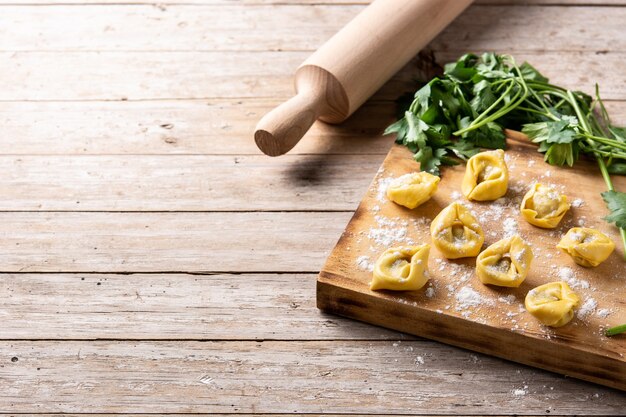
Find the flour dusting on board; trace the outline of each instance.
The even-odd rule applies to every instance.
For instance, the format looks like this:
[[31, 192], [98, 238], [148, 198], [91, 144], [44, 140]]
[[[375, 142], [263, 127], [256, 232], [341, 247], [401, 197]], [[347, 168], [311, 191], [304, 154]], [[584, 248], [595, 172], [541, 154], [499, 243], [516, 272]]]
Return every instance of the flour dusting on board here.
[[[516, 164], [517, 157], [505, 154], [512, 177], [506, 195], [493, 201], [483, 202], [468, 201], [461, 193], [460, 189], [449, 188], [445, 194], [439, 193], [433, 197], [441, 208], [455, 201], [467, 207], [484, 229], [485, 241], [483, 249], [501, 239], [519, 235], [531, 245], [534, 257], [533, 265], [546, 274], [534, 285], [561, 280], [566, 282], [581, 297], [581, 304], [576, 312], [576, 319], [572, 325], [586, 325], [594, 316], [596, 320], [610, 318], [616, 309], [603, 307], [601, 298], [586, 276], [586, 270], [575, 265], [567, 266], [567, 256], [555, 247], [556, 242], [572, 227], [588, 223], [588, 219], [577, 210], [569, 214], [556, 229], [538, 229], [526, 223], [520, 213], [520, 205], [523, 197], [533, 184], [537, 182], [550, 186], [568, 195], [573, 208], [577, 209], [586, 207], [585, 201], [557, 182], [557, 175], [538, 167], [534, 160]], [[538, 326], [537, 320], [527, 312], [524, 305], [524, 295], [512, 289], [482, 286], [476, 275], [474, 260], [456, 261], [440, 257], [436, 249], [432, 247], [429, 268], [435, 275], [424, 288], [416, 292], [392, 293], [402, 303], [416, 306], [422, 303], [434, 303], [442, 308], [432, 309], [440, 314], [454, 314], [479, 323], [486, 323], [486, 317], [495, 318], [514, 332], [523, 332], [531, 328], [540, 329], [546, 339], [555, 337], [554, 331], [548, 327]], [[429, 228], [434, 216], [421, 214], [419, 209], [398, 211], [396, 205], [387, 198], [386, 192], [392, 181], [401, 176], [381, 168], [371, 188], [373, 202], [368, 211], [371, 218], [366, 229], [358, 231], [356, 241], [367, 248], [366, 252], [356, 254], [355, 265], [357, 269], [369, 274], [374, 270], [376, 260], [386, 249], [396, 246], [431, 243]], [[523, 395], [524, 389], [517, 389], [515, 395]], [[536, 169], [539, 173], [533, 174], [532, 169]]]

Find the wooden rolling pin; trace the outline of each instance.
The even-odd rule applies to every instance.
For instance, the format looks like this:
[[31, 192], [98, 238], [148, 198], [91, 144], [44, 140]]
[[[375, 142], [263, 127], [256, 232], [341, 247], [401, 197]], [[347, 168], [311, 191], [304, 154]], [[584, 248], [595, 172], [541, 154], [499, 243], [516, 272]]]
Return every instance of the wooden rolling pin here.
[[312, 55], [297, 69], [295, 77], [296, 95], [264, 116], [257, 125], [255, 133], [256, 144], [266, 154], [272, 156], [282, 155], [294, 147], [317, 119], [330, 123], [340, 123], [349, 116], [465, 9], [473, 0], [376, 0]]

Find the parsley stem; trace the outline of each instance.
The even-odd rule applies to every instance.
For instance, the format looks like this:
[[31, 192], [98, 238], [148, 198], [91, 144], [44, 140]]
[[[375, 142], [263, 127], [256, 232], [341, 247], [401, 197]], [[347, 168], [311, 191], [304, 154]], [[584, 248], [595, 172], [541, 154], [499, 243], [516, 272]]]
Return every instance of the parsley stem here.
[[613, 146], [620, 149], [625, 150], [626, 150], [626, 144], [616, 140], [611, 139], [604, 137], [600, 137], [590, 134], [584, 134], [585, 137], [594, 141], [594, 142], [598, 142], [607, 145]]
[[550, 116], [544, 112], [540, 110], [535, 109], [523, 106], [522, 107], [521, 105], [517, 107], [517, 109], [541, 115], [548, 117]]
[[[579, 105], [571, 90], [567, 90], [567, 95], [570, 100], [570, 102], [576, 113], [583, 130], [585, 130], [587, 134], [592, 136], [592, 130], [589, 125], [587, 117], [583, 115]], [[613, 191], [615, 190], [605, 162], [602, 156], [596, 152], [594, 152], [597, 161], [602, 175], [609, 191]], [[624, 257], [626, 260], [626, 229], [619, 228], [624, 248]], [[596, 146], [592, 139], [587, 137], [586, 140], [592, 148], [596, 149]]]
[[607, 329], [606, 328], [605, 335], [608, 336], [614, 336], [618, 334], [626, 332], [626, 324], [621, 325], [617, 326]]

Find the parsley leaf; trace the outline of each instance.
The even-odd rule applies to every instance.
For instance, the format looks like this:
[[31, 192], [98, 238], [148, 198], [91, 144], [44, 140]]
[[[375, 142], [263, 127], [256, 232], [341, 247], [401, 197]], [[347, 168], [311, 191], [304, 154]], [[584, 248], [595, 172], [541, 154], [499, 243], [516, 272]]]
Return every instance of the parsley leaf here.
[[[438, 175], [440, 166], [455, 164], [474, 155], [482, 148], [505, 148], [506, 143], [503, 126], [522, 130], [538, 148], [550, 165], [572, 166], [582, 153], [595, 158], [599, 165], [608, 189], [613, 190], [610, 174], [626, 175], [626, 129], [612, 125], [607, 111], [600, 97], [597, 85], [595, 100], [589, 95], [554, 85], [534, 67], [527, 63], [517, 66], [513, 57], [489, 52], [481, 55], [465, 54], [454, 63], [445, 64], [443, 77], [434, 78], [415, 93], [408, 110], [401, 113], [401, 119], [385, 129], [385, 134], [396, 133], [396, 142], [408, 146], [422, 169]], [[602, 194], [612, 212], [606, 219], [622, 228], [626, 227], [626, 194], [611, 191]], [[626, 228], [620, 231], [626, 249]]]
[[612, 213], [605, 217], [606, 222], [615, 223], [619, 228], [626, 229], [626, 193], [619, 192], [613, 191], [606, 191], [601, 194], [608, 207], [611, 212]]

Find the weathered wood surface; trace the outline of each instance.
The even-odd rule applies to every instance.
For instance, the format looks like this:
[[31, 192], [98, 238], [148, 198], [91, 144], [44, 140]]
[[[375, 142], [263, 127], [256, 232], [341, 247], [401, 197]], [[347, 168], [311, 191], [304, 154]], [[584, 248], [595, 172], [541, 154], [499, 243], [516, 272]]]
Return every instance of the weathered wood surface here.
[[[0, 179], [0, 198], [0, 207], [0, 211], [12, 210], [95, 211], [276, 211], [323, 211], [354, 210], [371, 181], [371, 177], [383, 159], [384, 155], [290, 155], [273, 160], [264, 156], [143, 155], [85, 156], [21, 156], [0, 156], [0, 171], [5, 173]], [[50, 172], [59, 173], [51, 177]]]
[[92, 213], [88, 212], [56, 213], [2, 212], [0, 216], [0, 231], [3, 247], [0, 257], [0, 272], [257, 272], [313, 272], [319, 269], [350, 217], [351, 212], [327, 213], [320, 212], [228, 213], [144, 213]]
[[[531, 365], [600, 383], [626, 391], [626, 349], [620, 339], [604, 337], [602, 329], [619, 325], [626, 320], [625, 290], [623, 285], [624, 249], [618, 244], [612, 257], [597, 268], [583, 268], [574, 264], [570, 257], [554, 249], [563, 234], [582, 221], [585, 226], [601, 230], [617, 242], [621, 242], [617, 228], [608, 225], [598, 216], [607, 210], [597, 190], [604, 189], [604, 182], [594, 163], [580, 161], [571, 169], [552, 167], [548, 173], [541, 157], [526, 140], [509, 140], [507, 154], [510, 179], [508, 191], [502, 202], [475, 203], [458, 196], [465, 169], [462, 165], [445, 168], [437, 191], [431, 200], [414, 210], [408, 210], [381, 196], [381, 181], [414, 172], [418, 167], [410, 151], [399, 145], [392, 147], [370, 188], [320, 273], [317, 290], [318, 306], [323, 310]], [[429, 226], [433, 219], [442, 209], [456, 200], [473, 210], [484, 231], [486, 247], [509, 235], [518, 234], [532, 246], [534, 257], [527, 279], [515, 289], [482, 285], [474, 273], [475, 258], [449, 262], [433, 245], [428, 262], [432, 295], [425, 294], [425, 290], [402, 292], [370, 291], [371, 271], [356, 266], [363, 255], [372, 263], [387, 248], [406, 244], [407, 237], [418, 244], [431, 242]], [[541, 325], [524, 310], [523, 300], [528, 291], [542, 284], [562, 280], [563, 268], [568, 268], [575, 280], [572, 286], [581, 299], [581, 307], [589, 301], [596, 306], [584, 316], [579, 315], [568, 325], [555, 330]], [[570, 201], [579, 200], [582, 206], [571, 209], [554, 233], [529, 225], [519, 214], [519, 205], [530, 184], [535, 182], [549, 183], [564, 190]], [[458, 297], [464, 290], [475, 295], [471, 301], [463, 301]], [[619, 190], [626, 186], [626, 180], [622, 177], [613, 181]], [[607, 317], [596, 316], [597, 308], [607, 309]], [[375, 238], [381, 229], [387, 243]]]
[[[6, 150], [5, 155], [179, 155], [256, 155], [261, 154], [250, 135], [259, 118], [281, 102], [276, 100], [251, 99], [241, 100], [209, 100], [86, 102], [5, 102], [0, 107], [0, 123], [3, 133], [0, 137], [0, 149]], [[381, 137], [384, 128], [395, 120], [396, 105], [392, 102], [371, 102], [366, 104], [342, 125], [331, 125], [320, 122], [316, 123], [303, 139], [289, 154], [322, 154], [386, 155], [393, 141], [393, 136]], [[626, 125], [626, 101], [608, 101], [606, 105], [616, 125]], [[267, 164], [281, 165], [280, 163], [266, 159]], [[21, 139], [18, 147], [15, 142], [16, 137]]]
[[425, 341], [401, 342], [382, 341], [240, 342], [130, 342], [16, 341], [3, 343], [0, 352], [3, 362], [0, 372], [3, 382], [0, 403], [5, 412], [92, 412], [96, 410], [123, 413], [192, 413], [199, 412], [232, 413], [403, 413], [427, 414], [434, 410], [439, 414], [541, 414], [590, 414], [623, 415], [624, 397], [622, 393], [544, 372], [535, 372], [498, 359], [474, 355], [469, 352]]
[[225, 340], [398, 340], [415, 339], [408, 335], [322, 313], [317, 309], [314, 298], [316, 275], [291, 273], [279, 274], [221, 274], [201, 275], [179, 274], [0, 274], [0, 317], [3, 323], [0, 340], [27, 339], [92, 339]]
[[[344, 227], [359, 196], [392, 141], [379, 135], [393, 117], [395, 97], [414, 88], [424, 72], [413, 62], [342, 127], [318, 124], [285, 160], [260, 159], [250, 135], [259, 117], [291, 94], [294, 68], [367, 2], [337, 0], [174, 0], [159, 4], [144, 0], [1, 0], [0, 5], [0, 141], [2, 172], [0, 195], [0, 214], [0, 314], [2, 324], [0, 412], [9, 413], [221, 413], [276, 413], [437, 414], [623, 414], [626, 398], [614, 391], [434, 343], [408, 340], [413, 337], [318, 312], [313, 306], [314, 276]], [[599, 81], [618, 122], [626, 122], [624, 75], [619, 69], [624, 60], [623, 10], [624, 1], [483, 0], [431, 45], [439, 64], [467, 50], [499, 49], [527, 59], [558, 81], [588, 91]], [[162, 210], [166, 212], [89, 212], [85, 211]], [[510, 7], [530, 3], [551, 5], [547, 7]], [[487, 21], [471, 38], [466, 34]], [[241, 187], [226, 195], [227, 185]], [[58, 213], [40, 210], [80, 211]], [[281, 341], [256, 343], [257, 339]]]
[[[146, 100], [180, 98], [193, 99], [232, 98], [285, 98], [293, 95], [292, 73], [311, 52], [173, 52], [64, 52], [60, 54], [45, 52], [0, 52], [0, 59], [9, 70], [3, 77], [4, 87], [0, 94], [0, 101], [83, 100]], [[524, 52], [515, 54], [516, 58], [534, 63], [546, 76], [557, 79], [565, 87], [592, 91], [595, 80], [601, 80], [605, 99], [626, 100], [626, 74], [622, 71], [606, 71], [609, 67], [617, 70], [626, 59], [626, 52], [599, 54], [576, 51], [557, 52]], [[394, 100], [401, 94], [415, 89], [416, 65], [411, 63], [375, 94], [374, 99]], [[439, 62], [446, 62], [458, 58], [459, 52], [436, 53]], [[37, 70], [45, 66], [46, 72]]]
[[[364, 8], [364, 5], [351, 4], [342, 6], [318, 4], [304, 7], [294, 3], [243, 8], [239, 4], [212, 6], [183, 6], [169, 5], [158, 8], [151, 5], [118, 7], [97, 5], [84, 7], [60, 6], [43, 8], [12, 6], [3, 6], [0, 18], [0, 51], [155, 51], [159, 52], [174, 51], [312, 51], [320, 46]], [[474, 5], [465, 12], [429, 46], [436, 51], [453, 51], [457, 54], [470, 50], [478, 52], [494, 49], [520, 51], [589, 51], [626, 51], [626, 39], [623, 35], [623, 23], [626, 19], [626, 9], [622, 7], [605, 8], [589, 7], [492, 6]], [[63, 32], [58, 31], [59, 24], [68, 24]], [[530, 20], [533, 25], [534, 31], [526, 31]]]

